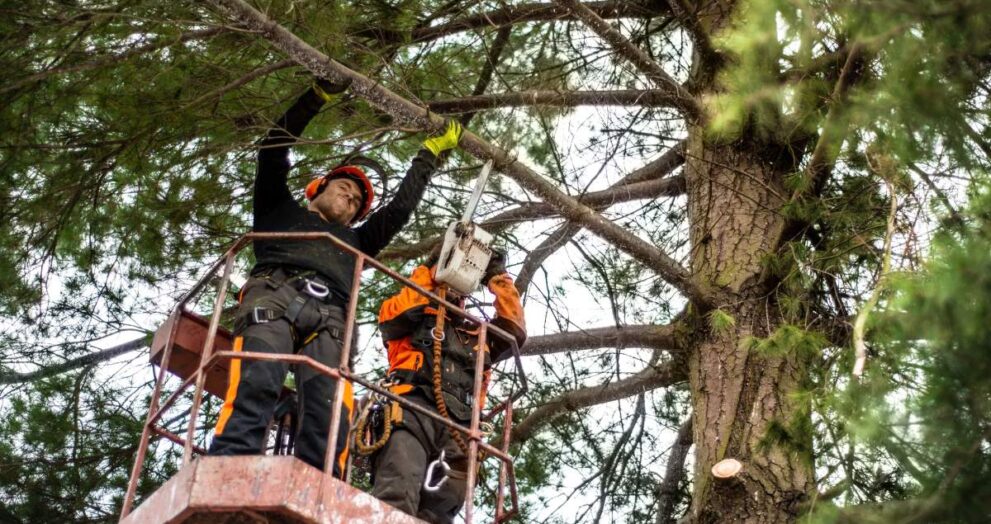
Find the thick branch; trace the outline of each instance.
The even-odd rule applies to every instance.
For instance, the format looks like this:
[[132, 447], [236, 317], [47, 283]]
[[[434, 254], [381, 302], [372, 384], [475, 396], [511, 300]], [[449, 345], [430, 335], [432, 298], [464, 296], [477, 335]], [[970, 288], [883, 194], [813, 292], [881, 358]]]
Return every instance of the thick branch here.
[[530, 337], [520, 352], [523, 356], [543, 355], [574, 350], [605, 348], [649, 348], [661, 350], [677, 351], [681, 348], [675, 336], [676, 324], [666, 325], [627, 325], [620, 328], [612, 327], [595, 328], [581, 331], [560, 333]]
[[685, 369], [674, 360], [649, 367], [627, 378], [617, 381], [570, 391], [557, 397], [535, 409], [519, 424], [514, 427], [511, 436], [513, 442], [524, 442], [534, 435], [538, 430], [562, 414], [621, 399], [643, 392], [672, 385], [685, 380]]
[[658, 510], [656, 524], [674, 524], [677, 520], [674, 514], [678, 501], [679, 487], [686, 477], [685, 462], [689, 451], [693, 443], [692, 418], [688, 418], [680, 427], [675, 441], [670, 450], [663, 480], [658, 487], [657, 494]]
[[[652, 269], [691, 300], [706, 309], [716, 302], [716, 292], [693, 280], [689, 272], [666, 253], [558, 190], [551, 182], [531, 170], [506, 151], [494, 146], [466, 130], [461, 141], [461, 149], [483, 160], [493, 159], [497, 169], [552, 206], [564, 217], [581, 225], [614, 245], [622, 251]], [[441, 132], [445, 124], [444, 120], [394, 93], [380, 84], [329, 58], [242, 0], [211, 0], [252, 29], [256, 30], [278, 48], [316, 75], [338, 82], [351, 80], [351, 92], [394, 117], [398, 124], [427, 131]]]
[[649, 78], [657, 85], [670, 94], [675, 101], [675, 105], [685, 113], [686, 117], [692, 120], [697, 120], [702, 116], [702, 111], [698, 101], [667, 73], [646, 53], [631, 42], [622, 34], [585, 5], [576, 0], [554, 0], [558, 3], [565, 6], [611, 46], [617, 54], [621, 55]]
[[76, 369], [103, 362], [148, 346], [149, 342], [149, 337], [142, 337], [114, 347], [85, 355], [69, 360], [63, 363], [46, 367], [27, 373], [12, 373], [0, 375], [0, 384], [15, 384], [28, 382], [53, 376]]
[[658, 90], [572, 91], [536, 90], [466, 97], [433, 101], [428, 104], [431, 110], [443, 114], [456, 114], [503, 107], [538, 106], [570, 107], [583, 106], [631, 106], [654, 107], [675, 107], [678, 100], [666, 91]]
[[[502, 27], [524, 23], [574, 19], [567, 9], [558, 5], [546, 3], [535, 3], [510, 6], [469, 16], [442, 24], [414, 29], [411, 34], [378, 28], [367, 28], [353, 34], [354, 37], [374, 38], [387, 43], [399, 44], [408, 41], [412, 43], [421, 43], [431, 41], [452, 34], [487, 27]], [[588, 8], [602, 18], [607, 19], [641, 17], [654, 17], [670, 12], [667, 6], [660, 2], [648, 1], [633, 2], [614, 0], [587, 3]]]

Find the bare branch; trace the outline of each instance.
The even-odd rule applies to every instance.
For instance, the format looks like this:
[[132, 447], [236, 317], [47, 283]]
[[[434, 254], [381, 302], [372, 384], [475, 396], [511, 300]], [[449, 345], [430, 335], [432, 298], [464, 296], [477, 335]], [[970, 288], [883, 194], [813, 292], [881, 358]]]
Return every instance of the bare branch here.
[[539, 429], [563, 414], [600, 404], [625, 398], [640, 393], [662, 387], [671, 386], [686, 379], [685, 368], [675, 360], [651, 366], [627, 378], [617, 381], [570, 391], [551, 400], [532, 411], [512, 430], [512, 442], [524, 442], [534, 435]]
[[697, 2], [694, 3], [694, 9], [690, 9], [685, 0], [666, 0], [675, 16], [681, 23], [690, 36], [693, 42], [695, 51], [700, 55], [703, 61], [710, 62], [719, 61], [719, 55], [713, 46], [708, 33], [701, 23], [697, 15], [697, 11], [701, 3]]
[[530, 337], [521, 350], [523, 356], [543, 355], [575, 350], [606, 348], [651, 348], [659, 350], [678, 351], [680, 347], [675, 334], [677, 324], [657, 325], [628, 325], [617, 328], [612, 326], [585, 330]]
[[[487, 54], [487, 58], [471, 96], [480, 96], [484, 94], [488, 88], [495, 70], [495, 68], [510, 38], [512, 30], [512, 26], [505, 26], [499, 30]], [[476, 112], [467, 112], [459, 119], [463, 127], [468, 127], [471, 120], [474, 116]]]
[[[497, 169], [552, 206], [564, 217], [581, 225], [611, 243], [633, 258], [656, 272], [693, 302], [706, 310], [716, 302], [718, 291], [692, 279], [690, 273], [668, 254], [557, 189], [553, 184], [518, 161], [515, 156], [490, 144], [469, 131], [465, 131], [461, 141], [461, 149], [483, 160], [493, 160]], [[441, 132], [445, 124], [443, 119], [389, 90], [379, 83], [329, 58], [242, 0], [211, 0], [212, 3], [222, 8], [267, 39], [275, 46], [315, 74], [339, 82], [351, 79], [351, 92], [394, 117], [397, 123], [426, 131]]]
[[[521, 294], [525, 293], [535, 272], [549, 256], [566, 244], [576, 234], [581, 230], [580, 224], [566, 223], [554, 232], [537, 247], [528, 254], [516, 280], [516, 287]], [[666, 152], [659, 158], [632, 172], [619, 181], [613, 188], [617, 189], [621, 186], [655, 179], [666, 175], [684, 163], [684, 142], [681, 142]], [[679, 194], [684, 192], [684, 177], [678, 177], [682, 180], [677, 183], [680, 187]], [[600, 213], [607, 205], [595, 206]]]
[[803, 188], [797, 189], [792, 196], [791, 201], [795, 201], [808, 193], [817, 191], [825, 181], [831, 171], [839, 152], [840, 147], [846, 134], [847, 125], [843, 122], [841, 117], [846, 104], [846, 98], [850, 85], [859, 78], [863, 54], [863, 46], [855, 43], [852, 47], [830, 97], [830, 106], [823, 125], [823, 130], [815, 146], [811, 157], [805, 169], [805, 175], [808, 181]]
[[63, 363], [41, 368], [28, 373], [8, 373], [0, 375], [0, 384], [15, 384], [28, 382], [53, 376], [76, 369], [110, 360], [117, 357], [149, 346], [150, 339], [146, 336], [110, 348], [85, 355], [69, 360]]
[[675, 107], [679, 101], [666, 91], [658, 90], [573, 91], [535, 90], [510, 93], [506, 93], [438, 100], [427, 103], [431, 110], [443, 114], [453, 114], [505, 107], [538, 106], [570, 107], [583, 106], [630, 106], [655, 107]]
[[678, 501], [679, 487], [686, 477], [685, 462], [689, 451], [693, 443], [693, 422], [691, 417], [680, 426], [676, 439], [669, 452], [664, 477], [657, 490], [658, 511], [656, 520], [656, 524], [674, 524], [676, 520], [674, 513]]
[[703, 113], [698, 101], [667, 73], [646, 53], [631, 42], [616, 29], [590, 9], [576, 0], [554, 0], [558, 3], [565, 6], [611, 46], [617, 54], [621, 55], [660, 87], [672, 95], [676, 106], [683, 111], [688, 119], [695, 120], [700, 119]]
[[224, 94], [240, 87], [256, 79], [267, 75], [279, 70], [295, 66], [297, 64], [292, 60], [286, 59], [253, 70], [232, 82], [222, 87], [203, 95], [184, 105], [179, 111], [183, 111], [196, 106], [208, 100], [219, 98]]
[[[406, 42], [413, 43], [422, 43], [460, 32], [473, 30], [486, 27], [502, 27], [527, 23], [574, 19], [566, 8], [546, 2], [508, 6], [494, 10], [469, 16], [442, 24], [414, 29], [410, 34], [378, 28], [367, 28], [353, 34], [353, 37], [372, 38], [389, 43], [398, 44]], [[643, 1], [633, 2], [613, 0], [587, 3], [588, 8], [598, 16], [605, 19], [644, 17], [654, 17], [670, 12], [667, 6], [655, 1]]]
[[528, 254], [518, 274], [515, 285], [520, 295], [525, 294], [536, 271], [549, 256], [568, 243], [572, 237], [581, 230], [582, 226], [567, 222], [552, 233], [539, 245]]
[[[686, 142], [684, 140], [669, 149], [658, 158], [631, 172], [618, 182], [618, 184], [631, 184], [650, 180], [654, 180], [668, 175], [675, 169], [683, 164], [685, 160], [684, 154]], [[682, 184], [682, 193], [685, 187]]]
[[[612, 188], [597, 192], [589, 193], [578, 199], [581, 204], [597, 208], [640, 199], [650, 199], [662, 196], [676, 196], [684, 193], [685, 183], [683, 175], [673, 177], [636, 183]], [[558, 209], [546, 203], [531, 203], [504, 212], [480, 223], [481, 227], [487, 231], [496, 233], [516, 223], [560, 215]], [[424, 240], [412, 245], [389, 247], [378, 256], [383, 259], [394, 259], [411, 258], [425, 254], [442, 239], [438, 236]]]

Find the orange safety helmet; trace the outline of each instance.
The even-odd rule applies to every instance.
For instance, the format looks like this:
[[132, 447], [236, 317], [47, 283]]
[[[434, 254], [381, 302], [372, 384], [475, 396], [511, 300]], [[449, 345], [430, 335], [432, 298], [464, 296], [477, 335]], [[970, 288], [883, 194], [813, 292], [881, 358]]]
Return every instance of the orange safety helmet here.
[[369, 179], [365, 173], [360, 167], [353, 165], [345, 165], [333, 169], [327, 174], [311, 181], [307, 186], [305, 190], [305, 195], [308, 200], [312, 201], [325, 189], [327, 184], [332, 180], [338, 178], [347, 178], [357, 183], [359, 189], [362, 194], [363, 201], [356, 214], [350, 223], [358, 222], [366, 216], [370, 210], [374, 199], [374, 189]]

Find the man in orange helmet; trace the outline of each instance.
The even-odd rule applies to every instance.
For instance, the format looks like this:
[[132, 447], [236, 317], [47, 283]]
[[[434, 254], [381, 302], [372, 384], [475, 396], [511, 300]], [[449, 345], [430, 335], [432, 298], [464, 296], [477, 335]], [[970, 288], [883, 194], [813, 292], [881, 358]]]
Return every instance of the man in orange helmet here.
[[[318, 79], [286, 112], [260, 143], [253, 201], [254, 232], [327, 232], [374, 258], [408, 221], [440, 159], [457, 146], [462, 133], [460, 125], [452, 121], [443, 135], [427, 139], [390, 202], [360, 224], [371, 208], [374, 195], [372, 184], [360, 167], [345, 164], [312, 181], [304, 191], [309, 205], [301, 208], [288, 187], [289, 148], [324, 104], [349, 86]], [[340, 364], [346, 313], [354, 272], [355, 258], [326, 241], [265, 240], [254, 242], [256, 263], [241, 293], [239, 313], [235, 324], [234, 350], [283, 354], [300, 353], [333, 368]], [[209, 452], [213, 455], [260, 454], [266, 443], [267, 428], [288, 370], [287, 363], [233, 359], [231, 365], [228, 389]], [[302, 365], [296, 371], [298, 421], [294, 444], [296, 457], [323, 470], [336, 381]], [[345, 465], [352, 396], [348, 383], [332, 472], [340, 478]]]
[[[478, 327], [447, 313], [411, 287], [404, 287], [400, 293], [385, 301], [380, 308], [379, 327], [387, 348], [389, 363], [388, 379], [392, 391], [466, 426], [470, 424], [472, 409], [475, 404], [483, 407], [491, 373], [491, 364], [511, 356], [511, 343], [489, 334], [485, 348], [478, 348]], [[450, 523], [457, 516], [465, 500], [467, 469], [467, 438], [430, 418], [393, 403], [387, 412], [388, 422], [393, 425], [385, 445], [373, 456], [373, 495], [398, 509], [432, 523]], [[509, 332], [521, 346], [526, 340], [525, 322], [519, 293], [505, 268], [504, 255], [495, 252], [481, 281], [494, 296], [495, 317], [491, 323]], [[425, 289], [437, 293], [439, 286], [434, 280], [437, 259], [435, 254], [413, 271], [409, 279]], [[429, 461], [441, 460], [450, 467], [445, 480], [434, 478], [430, 486], [424, 485]], [[485, 359], [481, 399], [472, 399], [476, 358]], [[456, 303], [464, 300], [448, 292], [447, 299]]]

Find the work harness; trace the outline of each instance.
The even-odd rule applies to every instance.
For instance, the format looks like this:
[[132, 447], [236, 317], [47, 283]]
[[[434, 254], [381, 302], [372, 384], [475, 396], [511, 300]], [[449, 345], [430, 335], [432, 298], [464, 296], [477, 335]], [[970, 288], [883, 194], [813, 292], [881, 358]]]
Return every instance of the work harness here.
[[275, 291], [288, 285], [296, 292], [285, 308], [265, 306], [256, 306], [240, 312], [234, 323], [234, 332], [240, 332], [249, 326], [271, 322], [283, 318], [289, 322], [294, 338], [298, 339], [295, 324], [301, 313], [312, 300], [321, 318], [317, 327], [304, 341], [304, 345], [317, 336], [321, 330], [326, 330], [336, 339], [340, 340], [343, 335], [341, 327], [330, 322], [334, 319], [333, 311], [343, 312], [347, 301], [332, 290], [328, 282], [314, 271], [294, 268], [272, 267], [253, 272], [252, 277], [262, 280], [270, 290]]

